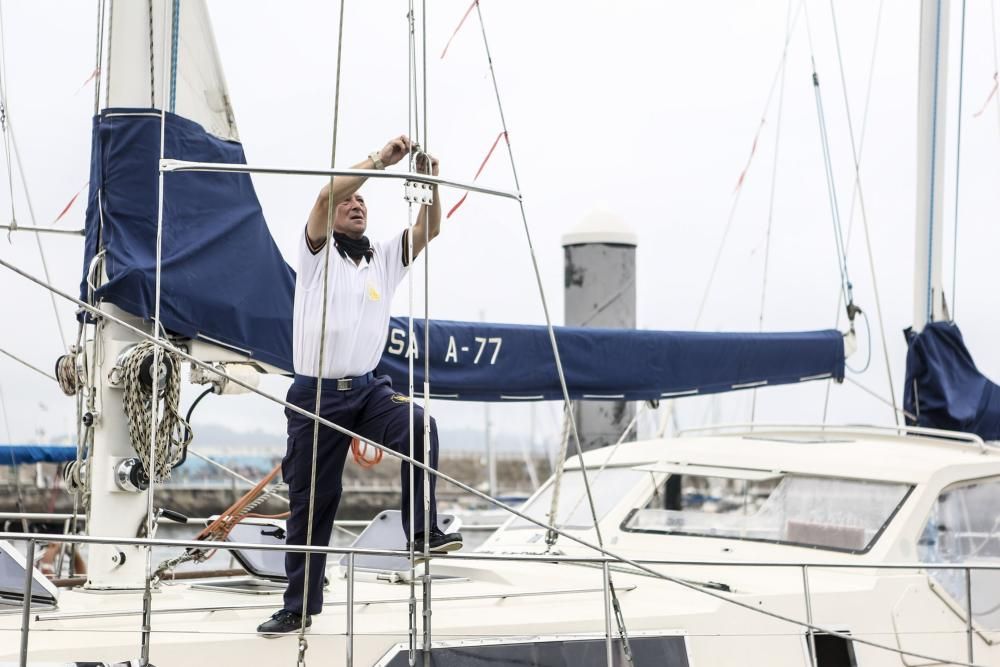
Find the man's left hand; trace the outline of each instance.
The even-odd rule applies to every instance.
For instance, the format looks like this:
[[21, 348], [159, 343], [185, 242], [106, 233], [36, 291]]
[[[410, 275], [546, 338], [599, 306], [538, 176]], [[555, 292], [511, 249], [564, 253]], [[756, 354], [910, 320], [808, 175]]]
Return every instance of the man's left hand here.
[[425, 153], [420, 153], [416, 159], [416, 168], [418, 173], [428, 174], [427, 163], [429, 158], [430, 163], [430, 175], [435, 176], [439, 176], [439, 162], [437, 158]]

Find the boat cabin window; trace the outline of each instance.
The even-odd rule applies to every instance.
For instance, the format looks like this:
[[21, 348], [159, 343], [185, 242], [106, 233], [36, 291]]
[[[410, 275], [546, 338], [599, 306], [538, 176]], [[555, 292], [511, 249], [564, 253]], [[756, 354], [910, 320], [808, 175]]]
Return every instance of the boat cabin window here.
[[[609, 468], [601, 470], [589, 470], [590, 487], [599, 521], [622, 499], [622, 493], [649, 478], [649, 473], [629, 468]], [[564, 529], [589, 529], [594, 526], [581, 470], [567, 470], [563, 475], [558, 498], [558, 504], [555, 526]], [[523, 507], [522, 513], [543, 523], [548, 523], [554, 485], [552, 481]], [[507, 529], [538, 528], [537, 525], [518, 517], [509, 525]]]
[[[918, 552], [921, 562], [938, 563], [1000, 564], [1000, 478], [967, 483], [949, 488], [938, 497], [918, 542]], [[973, 619], [983, 627], [992, 630], [1000, 630], [1000, 570], [971, 570], [971, 578]], [[938, 586], [953, 599], [963, 617], [967, 608], [967, 591], [964, 570], [927, 570]]]
[[689, 466], [695, 474], [675, 472], [679, 467], [673, 466], [668, 476], [645, 505], [633, 510], [622, 526], [625, 531], [762, 541], [859, 553], [869, 550], [913, 487], [903, 484], [864, 480], [829, 478], [751, 470], [717, 469]]
[[[7, 607], [21, 607], [24, 599], [25, 579], [27, 563], [24, 556], [20, 553], [8, 542], [0, 541], [0, 611]], [[37, 569], [33, 569], [31, 587], [31, 606], [51, 607], [55, 606], [57, 598], [56, 589]]]

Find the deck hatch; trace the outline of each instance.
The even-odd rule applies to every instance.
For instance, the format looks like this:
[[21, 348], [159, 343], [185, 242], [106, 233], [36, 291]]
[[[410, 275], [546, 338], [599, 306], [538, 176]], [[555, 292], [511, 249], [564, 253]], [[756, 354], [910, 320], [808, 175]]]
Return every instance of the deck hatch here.
[[[541, 637], [522, 641], [472, 642], [451, 645], [435, 642], [429, 660], [424, 663], [428, 667], [493, 667], [498, 664], [513, 665], [532, 665], [538, 667], [560, 667], [567, 665], [586, 667], [607, 666], [606, 641], [603, 637], [579, 638]], [[689, 667], [685, 638], [677, 635], [664, 636], [633, 636], [628, 639], [633, 656], [633, 664], [667, 667]], [[408, 663], [407, 645], [399, 644], [377, 663], [377, 667], [406, 667]], [[628, 665], [619, 640], [614, 640], [613, 663], [616, 667]]]

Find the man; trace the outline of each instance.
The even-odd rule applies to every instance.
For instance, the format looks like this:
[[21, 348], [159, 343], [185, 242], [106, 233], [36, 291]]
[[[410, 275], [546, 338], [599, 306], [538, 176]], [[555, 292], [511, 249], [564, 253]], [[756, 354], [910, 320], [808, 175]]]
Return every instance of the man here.
[[[372, 374], [385, 348], [393, 294], [409, 267], [407, 230], [374, 245], [366, 238], [367, 208], [359, 190], [366, 178], [338, 176], [321, 190], [301, 238], [293, 317], [293, 354], [295, 377], [286, 401], [312, 412], [316, 406], [317, 378], [323, 378], [319, 414], [326, 419], [402, 453], [409, 454], [409, 403], [406, 397], [393, 391], [389, 377]], [[290, 514], [286, 525], [287, 544], [306, 544], [312, 467], [314, 421], [286, 408], [288, 423], [287, 451], [281, 469], [289, 488]], [[341, 478], [351, 439], [335, 430], [320, 425], [316, 456], [314, 513], [311, 545], [328, 545], [342, 489]], [[423, 470], [414, 469], [414, 488], [410, 489], [410, 465], [401, 464], [403, 530], [409, 540], [409, 506], [414, 506], [414, 551], [423, 552], [426, 542], [434, 553], [458, 550], [462, 545], [461, 534], [444, 534], [436, 527], [435, 477], [430, 477], [430, 530], [424, 530]], [[288, 582], [283, 607], [257, 629], [268, 637], [298, 631], [302, 624], [305, 554], [287, 553], [285, 563]], [[442, 207], [435, 187], [433, 206], [422, 206], [413, 230], [413, 253], [416, 258], [428, 239], [438, 236]], [[409, 137], [399, 136], [354, 167], [360, 169], [383, 169], [399, 162], [412, 151]], [[311, 554], [305, 626], [311, 625], [311, 615], [321, 613], [326, 554]], [[332, 243], [329, 253], [326, 328], [322, 364], [319, 368], [324, 290], [324, 264], [328, 211], [331, 201], [334, 208]], [[414, 458], [423, 461], [423, 409], [414, 405], [413, 426]], [[434, 419], [430, 423], [430, 466], [437, 468], [438, 436]], [[438, 160], [420, 155], [417, 168], [438, 175]]]

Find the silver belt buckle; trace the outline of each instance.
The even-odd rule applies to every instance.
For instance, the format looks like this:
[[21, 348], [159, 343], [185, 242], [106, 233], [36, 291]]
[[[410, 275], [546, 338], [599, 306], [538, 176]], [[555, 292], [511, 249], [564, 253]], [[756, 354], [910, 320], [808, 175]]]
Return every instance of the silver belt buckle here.
[[336, 387], [338, 391], [347, 391], [351, 390], [352, 386], [352, 378], [341, 378], [337, 380], [337, 387]]

